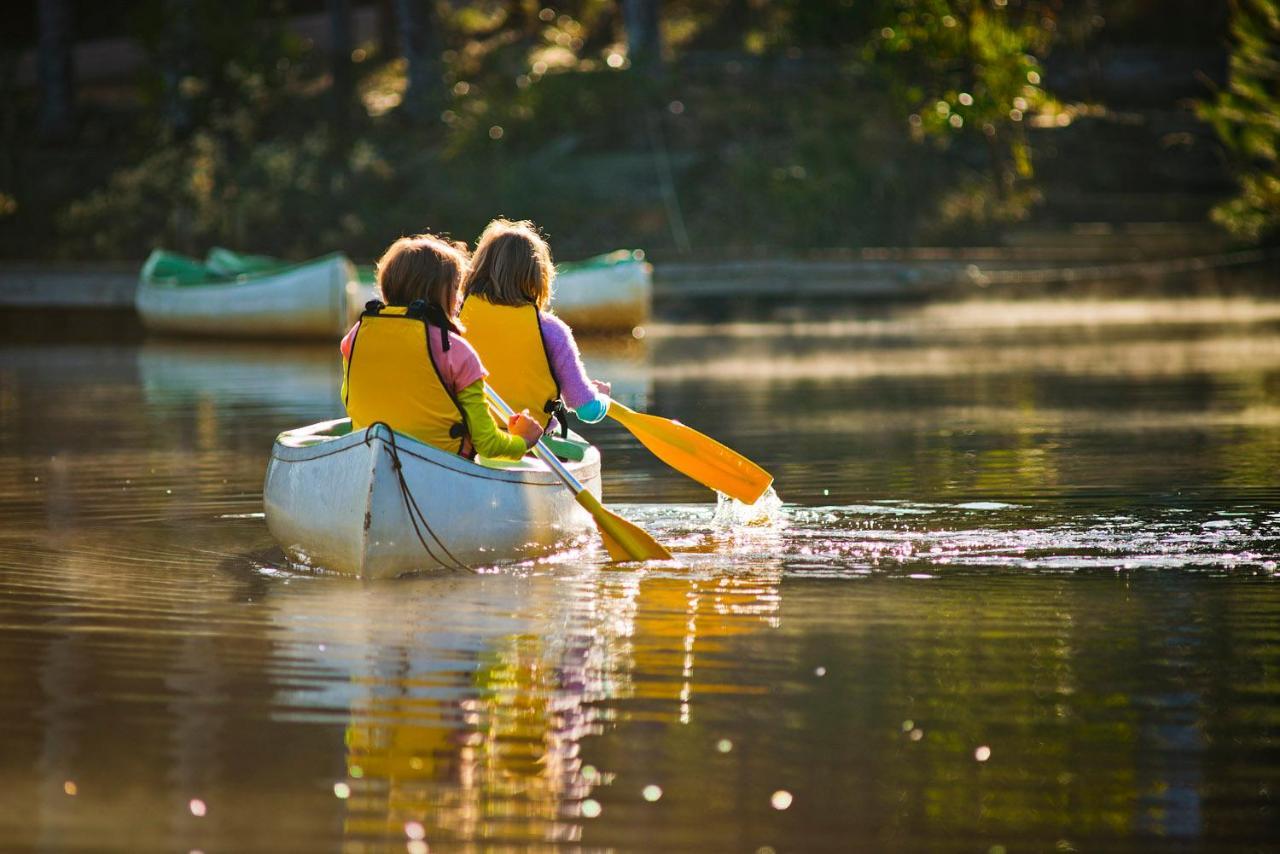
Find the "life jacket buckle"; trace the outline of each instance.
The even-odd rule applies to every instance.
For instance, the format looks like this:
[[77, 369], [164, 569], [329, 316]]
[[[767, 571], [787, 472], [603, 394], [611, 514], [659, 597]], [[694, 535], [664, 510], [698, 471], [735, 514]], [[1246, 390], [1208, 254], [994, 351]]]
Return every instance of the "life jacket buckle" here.
[[561, 438], [567, 438], [568, 430], [568, 410], [561, 398], [547, 401], [544, 406], [544, 413], [550, 414], [556, 417], [560, 425]]

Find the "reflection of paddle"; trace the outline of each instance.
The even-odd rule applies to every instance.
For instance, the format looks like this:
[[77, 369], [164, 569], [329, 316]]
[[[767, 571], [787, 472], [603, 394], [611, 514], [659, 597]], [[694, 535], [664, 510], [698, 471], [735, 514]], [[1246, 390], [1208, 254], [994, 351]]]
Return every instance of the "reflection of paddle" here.
[[[534, 447], [536, 454], [575, 495], [577, 502], [592, 515], [601, 534], [605, 546], [611, 558], [616, 561], [671, 560], [672, 556], [667, 550], [643, 529], [604, 507], [564, 466], [541, 440]], [[505, 418], [509, 419], [515, 413], [486, 383], [485, 392], [490, 401]]]
[[677, 421], [634, 411], [614, 400], [609, 405], [608, 414], [630, 431], [645, 447], [666, 464], [710, 488], [748, 504], [754, 504], [772, 483], [773, 477], [755, 463], [711, 438]]

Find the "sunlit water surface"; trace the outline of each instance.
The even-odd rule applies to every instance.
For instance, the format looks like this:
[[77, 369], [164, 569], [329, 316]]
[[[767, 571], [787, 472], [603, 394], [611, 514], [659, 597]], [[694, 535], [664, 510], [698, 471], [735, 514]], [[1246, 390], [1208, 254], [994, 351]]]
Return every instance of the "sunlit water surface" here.
[[368, 583], [288, 570], [261, 521], [261, 478], [277, 431], [338, 415], [336, 355], [329, 349], [143, 341], [0, 345], [0, 848], [236, 851], [256, 850], [436, 851], [508, 848], [723, 851], [908, 850], [969, 851], [1268, 850], [1280, 839], [1280, 532], [1280, 309], [1244, 299], [1134, 303], [1005, 303], [901, 309], [848, 319], [652, 328], [642, 343], [590, 347], [590, 362], [625, 401], [683, 420], [740, 449], [775, 473], [783, 505], [755, 514], [728, 505], [663, 467], [615, 427], [585, 428], [606, 455], [605, 500], [672, 547], [679, 566], [610, 568], [595, 542], [548, 560], [470, 575]]

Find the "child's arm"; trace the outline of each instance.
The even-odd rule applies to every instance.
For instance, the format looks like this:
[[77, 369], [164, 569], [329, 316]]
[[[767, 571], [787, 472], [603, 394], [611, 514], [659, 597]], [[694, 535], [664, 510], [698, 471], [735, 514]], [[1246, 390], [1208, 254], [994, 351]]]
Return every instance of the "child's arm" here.
[[554, 373], [560, 384], [562, 397], [567, 407], [574, 410], [576, 416], [585, 423], [595, 423], [605, 418], [610, 400], [607, 394], [599, 393], [593, 382], [588, 378], [571, 329], [556, 316], [543, 313], [541, 317], [544, 337]]
[[[465, 415], [473, 446], [479, 455], [491, 459], [520, 459], [537, 440], [540, 430], [535, 423], [526, 418], [528, 425], [514, 425], [521, 435], [513, 435], [502, 430], [489, 411], [484, 396], [484, 381], [480, 379], [458, 391], [456, 398]], [[532, 435], [532, 439], [525, 435], [526, 431]]]

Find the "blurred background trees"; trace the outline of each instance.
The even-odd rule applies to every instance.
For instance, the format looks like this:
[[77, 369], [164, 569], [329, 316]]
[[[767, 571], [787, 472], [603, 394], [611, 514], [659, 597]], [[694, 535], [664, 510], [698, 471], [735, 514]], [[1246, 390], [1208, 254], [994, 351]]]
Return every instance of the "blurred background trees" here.
[[1241, 199], [1218, 206], [1216, 219], [1246, 239], [1266, 239], [1276, 227], [1276, 0], [1205, 3], [1195, 0], [519, 0], [135, 0], [110, 8], [73, 0], [42, 0], [13, 15], [0, 58], [0, 253], [138, 259], [154, 244], [199, 250], [214, 242], [287, 256], [341, 249], [368, 257], [400, 233], [432, 227], [469, 238], [494, 214], [533, 217], [543, 223], [564, 256], [635, 244], [668, 252], [771, 253], [860, 246], [1002, 241], [1019, 228], [1055, 228], [1106, 218], [1203, 220], [1240, 177]]

